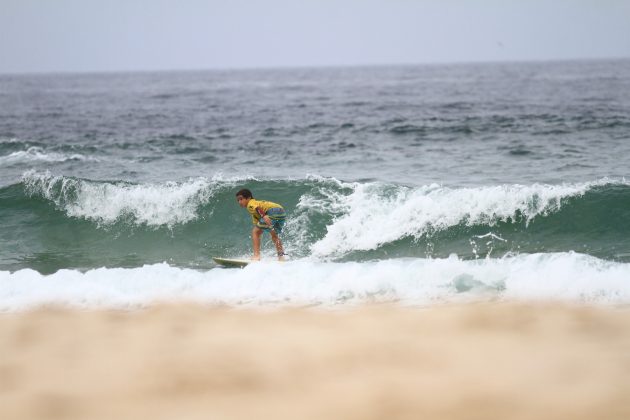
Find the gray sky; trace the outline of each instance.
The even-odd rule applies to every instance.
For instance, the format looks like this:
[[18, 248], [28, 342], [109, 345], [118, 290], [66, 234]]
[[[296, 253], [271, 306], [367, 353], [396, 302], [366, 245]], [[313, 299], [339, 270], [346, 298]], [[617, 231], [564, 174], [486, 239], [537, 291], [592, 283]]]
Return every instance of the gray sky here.
[[147, 70], [380, 64], [630, 57], [630, 0], [285, 0], [0, 0], [0, 73], [71, 71]]

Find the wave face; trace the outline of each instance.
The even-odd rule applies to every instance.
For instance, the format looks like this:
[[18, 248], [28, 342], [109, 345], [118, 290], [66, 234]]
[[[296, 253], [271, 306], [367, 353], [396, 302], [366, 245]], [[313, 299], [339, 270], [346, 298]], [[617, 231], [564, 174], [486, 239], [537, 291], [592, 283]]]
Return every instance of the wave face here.
[[235, 306], [319, 305], [324, 306], [353, 305], [368, 302], [396, 302], [407, 305], [428, 305], [436, 303], [493, 299], [527, 300], [538, 299], [614, 305], [630, 303], [630, 264], [604, 261], [587, 255], [572, 253], [548, 253], [515, 256], [501, 259], [464, 260], [453, 256], [443, 259], [395, 259], [367, 262], [334, 262], [295, 261], [282, 264], [270, 262], [252, 264], [241, 270], [215, 268], [205, 271], [174, 267], [165, 263], [133, 268], [100, 268], [82, 272], [75, 270], [62, 270], [47, 276], [30, 269], [0, 273], [0, 311], [18, 311], [41, 305], [67, 305], [84, 308], [102, 307], [119, 308], [137, 308], [156, 302], [189, 300], [205, 304], [221, 304]]
[[[245, 211], [236, 205], [234, 193], [244, 185], [255, 192], [255, 196], [280, 202], [287, 208], [289, 219], [283, 235], [288, 253], [294, 258], [308, 258], [321, 261], [366, 261], [393, 258], [443, 258], [453, 253], [465, 259], [548, 252], [578, 252], [613, 261], [630, 262], [630, 186], [624, 181], [602, 180], [584, 183], [553, 185], [506, 185], [452, 188], [435, 184], [417, 187], [376, 182], [346, 182], [315, 176], [293, 180], [198, 178], [177, 182], [135, 184], [121, 181], [98, 181], [30, 172], [19, 183], [0, 189], [3, 236], [10, 245], [2, 250], [0, 269], [11, 270], [30, 268], [46, 273], [68, 268], [85, 270], [101, 267], [134, 267], [163, 262], [179, 267], [211, 268], [210, 255], [246, 256], [250, 253], [250, 221]], [[265, 238], [264, 252], [270, 256], [273, 248]]]

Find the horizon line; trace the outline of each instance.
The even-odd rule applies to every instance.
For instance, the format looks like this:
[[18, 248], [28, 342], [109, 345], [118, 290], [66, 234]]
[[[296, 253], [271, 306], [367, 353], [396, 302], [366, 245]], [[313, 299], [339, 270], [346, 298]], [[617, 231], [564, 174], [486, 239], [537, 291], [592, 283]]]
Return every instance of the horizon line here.
[[603, 61], [621, 61], [630, 60], [630, 56], [611, 56], [609, 57], [588, 57], [540, 59], [498, 59], [461, 61], [457, 60], [451, 60], [428, 62], [371, 63], [353, 64], [319, 64], [311, 65], [307, 64], [287, 65], [229, 66], [205, 67], [141, 69], [130, 69], [80, 70], [41, 70], [13, 71], [0, 71], [0, 76], [72, 75], [122, 74], [141, 73], [163, 73], [186, 72], [225, 72], [256, 71], [272, 70], [279, 71], [287, 70], [324, 69], [363, 68], [396, 67], [462, 65], [509, 64], [586, 62]]

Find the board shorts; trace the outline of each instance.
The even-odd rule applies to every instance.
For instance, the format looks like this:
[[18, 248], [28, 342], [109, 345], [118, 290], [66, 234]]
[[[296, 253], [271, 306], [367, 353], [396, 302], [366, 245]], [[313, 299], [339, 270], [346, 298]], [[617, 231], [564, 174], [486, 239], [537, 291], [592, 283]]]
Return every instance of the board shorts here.
[[[286, 214], [284, 208], [270, 208], [265, 214], [271, 219], [273, 230], [280, 234], [286, 222]], [[256, 226], [264, 231], [268, 232], [272, 229], [261, 219], [256, 225]]]

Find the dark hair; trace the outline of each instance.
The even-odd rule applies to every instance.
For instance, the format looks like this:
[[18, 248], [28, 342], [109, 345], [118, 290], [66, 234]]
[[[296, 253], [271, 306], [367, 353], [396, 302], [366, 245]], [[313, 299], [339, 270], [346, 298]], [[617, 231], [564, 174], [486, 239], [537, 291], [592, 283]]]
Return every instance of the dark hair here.
[[253, 196], [250, 190], [248, 189], [240, 189], [236, 194], [236, 196], [241, 196], [244, 198], [253, 198]]

